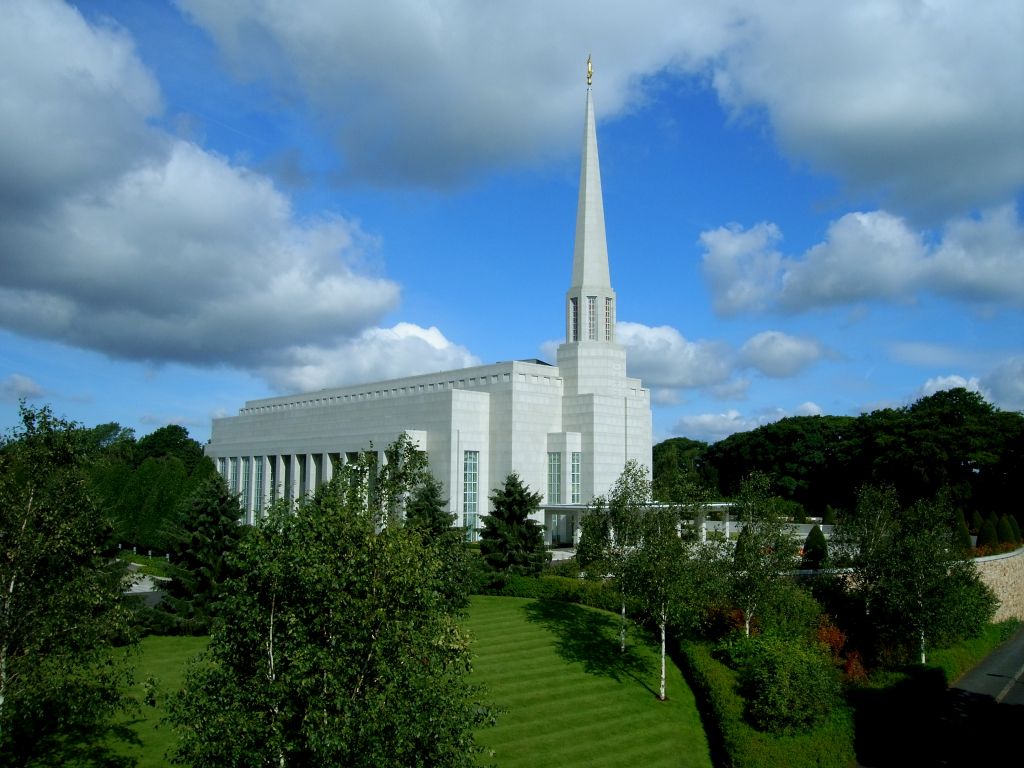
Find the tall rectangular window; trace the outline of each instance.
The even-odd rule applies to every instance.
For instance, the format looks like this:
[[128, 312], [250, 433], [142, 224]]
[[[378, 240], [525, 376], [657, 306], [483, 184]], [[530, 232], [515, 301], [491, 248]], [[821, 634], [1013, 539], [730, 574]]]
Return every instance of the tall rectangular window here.
[[596, 314], [597, 296], [587, 296], [587, 326], [588, 340], [597, 341], [597, 318]]
[[246, 456], [241, 458], [241, 501], [244, 514], [250, 510], [250, 457]]
[[579, 313], [578, 298], [574, 297], [570, 299], [570, 341], [575, 342], [579, 340]]
[[464, 454], [463, 481], [463, 501], [464, 523], [467, 530], [467, 539], [472, 541], [477, 539], [478, 515], [478, 503], [479, 451], [472, 451], [466, 450]]
[[571, 504], [577, 504], [581, 503], [581, 465], [582, 454], [579, 452], [572, 452], [571, 457]]
[[605, 297], [605, 341], [613, 341], [614, 323], [614, 305], [612, 297]]
[[218, 471], [222, 478], [227, 482], [228, 478], [227, 469], [227, 458], [221, 457], [217, 459]]
[[232, 494], [238, 494], [238, 457], [231, 457], [229, 460], [229, 468], [228, 483], [229, 489]]
[[255, 496], [253, 506], [255, 519], [260, 517], [264, 506], [264, 457], [258, 456], [254, 458], [254, 476]]
[[561, 452], [548, 452], [548, 504], [561, 504]]

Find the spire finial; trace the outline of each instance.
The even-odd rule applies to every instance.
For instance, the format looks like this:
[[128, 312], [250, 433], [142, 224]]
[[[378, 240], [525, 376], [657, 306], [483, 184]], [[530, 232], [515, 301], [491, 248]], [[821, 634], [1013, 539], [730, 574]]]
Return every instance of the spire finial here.
[[587, 83], [588, 87], [592, 85], [593, 69], [591, 57], [592, 56], [588, 55], [587, 66]]

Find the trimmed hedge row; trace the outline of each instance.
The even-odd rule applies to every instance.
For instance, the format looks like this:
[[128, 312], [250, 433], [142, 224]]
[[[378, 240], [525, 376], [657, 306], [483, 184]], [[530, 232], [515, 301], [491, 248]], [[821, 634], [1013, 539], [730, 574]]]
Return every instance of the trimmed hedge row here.
[[537, 577], [514, 575], [499, 576], [488, 583], [482, 584], [478, 590], [480, 594], [501, 596], [543, 599], [582, 604], [616, 613], [620, 611], [621, 605], [619, 592], [605, 582], [584, 580], [552, 575]]
[[705, 720], [710, 740], [717, 745], [723, 756], [723, 765], [738, 768], [843, 768], [855, 764], [853, 717], [846, 706], [837, 706], [824, 722], [810, 731], [789, 735], [773, 735], [756, 730], [743, 719], [744, 703], [738, 691], [738, 680], [735, 672], [713, 658], [709, 645], [684, 640], [681, 644], [682, 659], [695, 692], [709, 716]]

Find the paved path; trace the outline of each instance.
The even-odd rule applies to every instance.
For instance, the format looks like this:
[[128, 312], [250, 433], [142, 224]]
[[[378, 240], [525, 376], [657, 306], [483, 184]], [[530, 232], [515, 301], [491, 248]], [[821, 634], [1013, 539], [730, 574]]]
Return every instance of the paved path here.
[[972, 694], [991, 697], [996, 703], [1011, 705], [1024, 705], [1024, 628], [1023, 624], [1011, 638], [1006, 641], [976, 667], [970, 671], [953, 684], [952, 688]]

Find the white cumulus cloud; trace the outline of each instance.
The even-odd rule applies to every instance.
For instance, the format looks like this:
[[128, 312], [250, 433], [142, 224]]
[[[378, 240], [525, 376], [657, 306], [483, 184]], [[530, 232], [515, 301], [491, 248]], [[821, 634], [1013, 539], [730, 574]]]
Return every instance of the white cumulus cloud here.
[[45, 389], [30, 377], [17, 373], [12, 373], [0, 381], [0, 400], [11, 401], [17, 401], [21, 399], [30, 400], [42, 398], [47, 394]]
[[616, 327], [616, 340], [627, 349], [630, 375], [640, 378], [647, 387], [677, 389], [709, 386], [725, 382], [731, 375], [732, 353], [728, 346], [722, 342], [708, 341], [688, 341], [676, 329], [666, 326], [651, 327], [631, 322], [619, 322]]
[[767, 376], [775, 378], [785, 378], [795, 376], [808, 366], [820, 359], [826, 354], [823, 347], [817, 340], [795, 337], [776, 330], [768, 330], [757, 334], [749, 339], [740, 349], [739, 358], [742, 364], [755, 368]]

